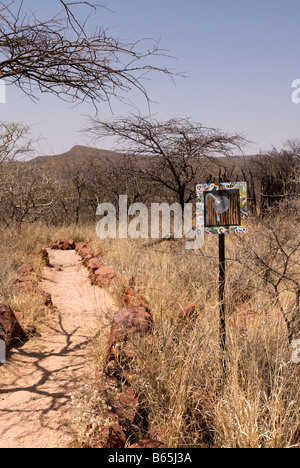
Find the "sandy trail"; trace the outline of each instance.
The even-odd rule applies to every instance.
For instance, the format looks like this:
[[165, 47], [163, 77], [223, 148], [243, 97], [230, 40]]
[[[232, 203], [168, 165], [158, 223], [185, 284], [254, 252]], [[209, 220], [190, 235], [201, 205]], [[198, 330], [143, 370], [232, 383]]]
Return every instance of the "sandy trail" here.
[[80, 257], [73, 251], [49, 251], [51, 266], [61, 267], [61, 272], [54, 268], [44, 268], [42, 288], [51, 293], [53, 302], [58, 311], [50, 325], [44, 327], [41, 338], [30, 340], [22, 348], [13, 350], [7, 363], [0, 367], [0, 448], [63, 448], [69, 445], [74, 436], [70, 422], [71, 397], [78, 387], [85, 371], [87, 347], [101, 326], [107, 324], [106, 312], [117, 310], [111, 297], [106, 291], [92, 286], [88, 278], [88, 271], [82, 266]]

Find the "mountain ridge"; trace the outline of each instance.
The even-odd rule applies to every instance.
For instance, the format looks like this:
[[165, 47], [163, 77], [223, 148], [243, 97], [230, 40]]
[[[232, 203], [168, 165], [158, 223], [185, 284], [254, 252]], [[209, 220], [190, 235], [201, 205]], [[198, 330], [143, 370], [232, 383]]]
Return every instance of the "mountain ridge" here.
[[66, 159], [79, 158], [93, 158], [98, 159], [106, 157], [115, 159], [115, 158], [124, 156], [124, 154], [119, 152], [92, 147], [81, 145], [75, 145], [69, 150], [63, 153], [55, 154], [53, 155], [37, 156], [33, 158], [29, 161], [31, 164], [36, 163], [44, 163], [48, 162], [52, 160]]

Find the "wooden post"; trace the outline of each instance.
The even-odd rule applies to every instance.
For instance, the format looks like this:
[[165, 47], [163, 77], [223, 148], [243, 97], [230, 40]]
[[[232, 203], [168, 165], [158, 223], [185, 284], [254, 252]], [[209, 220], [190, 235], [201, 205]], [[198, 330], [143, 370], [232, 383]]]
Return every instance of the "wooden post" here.
[[221, 359], [223, 368], [225, 371], [226, 365], [225, 353], [226, 345], [226, 323], [225, 300], [225, 275], [226, 271], [225, 266], [225, 234], [219, 234], [219, 291], [220, 313], [220, 344], [222, 356]]

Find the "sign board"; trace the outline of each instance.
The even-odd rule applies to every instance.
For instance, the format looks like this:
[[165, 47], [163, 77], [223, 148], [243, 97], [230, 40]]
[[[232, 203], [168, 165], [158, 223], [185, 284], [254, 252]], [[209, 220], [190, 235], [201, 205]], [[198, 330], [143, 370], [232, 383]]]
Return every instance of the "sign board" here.
[[248, 213], [247, 208], [247, 186], [246, 182], [239, 182], [229, 183], [209, 184], [200, 184], [196, 186], [197, 198], [197, 242], [201, 247], [204, 243], [204, 234], [218, 234], [219, 244], [219, 292], [220, 314], [220, 344], [222, 352], [222, 357], [221, 362], [224, 372], [226, 369], [226, 359], [225, 355], [226, 347], [226, 320], [225, 297], [225, 272], [226, 268], [225, 249], [225, 238], [224, 234], [233, 233], [246, 233]]
[[247, 220], [248, 216], [247, 205], [247, 182], [236, 182], [232, 183], [211, 184], [200, 184], [196, 186], [197, 196], [197, 234], [204, 243], [204, 234], [216, 234], [243, 233], [247, 233]]

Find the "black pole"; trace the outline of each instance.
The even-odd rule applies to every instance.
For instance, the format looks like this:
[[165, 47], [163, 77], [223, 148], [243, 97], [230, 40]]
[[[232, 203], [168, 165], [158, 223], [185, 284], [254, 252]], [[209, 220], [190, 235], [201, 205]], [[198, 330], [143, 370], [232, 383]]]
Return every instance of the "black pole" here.
[[225, 234], [219, 234], [219, 291], [220, 313], [220, 343], [222, 355], [222, 365], [225, 370], [226, 364], [225, 358], [226, 338], [226, 325], [225, 302], [225, 244]]

